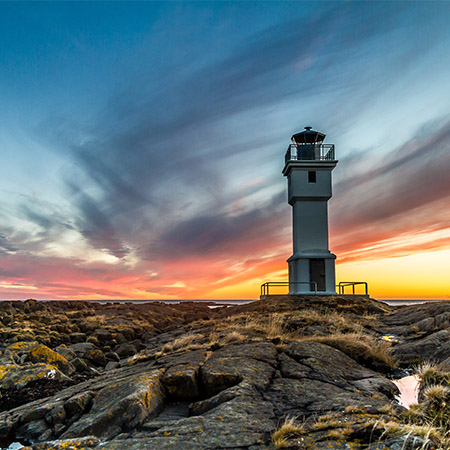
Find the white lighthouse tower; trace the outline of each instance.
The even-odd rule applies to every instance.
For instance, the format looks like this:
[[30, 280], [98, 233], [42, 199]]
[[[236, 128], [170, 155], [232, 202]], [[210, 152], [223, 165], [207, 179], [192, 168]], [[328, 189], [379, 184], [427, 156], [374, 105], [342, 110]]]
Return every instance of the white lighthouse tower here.
[[309, 294], [317, 291], [323, 294], [336, 294], [335, 281], [335, 255], [329, 251], [328, 232], [328, 201], [332, 195], [331, 173], [338, 162], [335, 157], [333, 144], [323, 144], [326, 135], [305, 126], [305, 130], [291, 136], [292, 143], [287, 149], [283, 173], [288, 179], [288, 202], [293, 208], [293, 255], [288, 259], [289, 271], [289, 294]]

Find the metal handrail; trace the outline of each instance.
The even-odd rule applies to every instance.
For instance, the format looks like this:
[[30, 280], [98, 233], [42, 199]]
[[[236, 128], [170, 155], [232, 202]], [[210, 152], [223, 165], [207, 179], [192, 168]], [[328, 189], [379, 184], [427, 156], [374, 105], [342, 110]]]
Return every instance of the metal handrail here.
[[334, 144], [305, 144], [307, 145], [290, 144], [286, 152], [285, 158], [285, 162], [292, 161], [335, 161], [335, 155]]
[[339, 282], [338, 286], [338, 290], [339, 294], [344, 294], [345, 292], [345, 287], [350, 286], [352, 286], [352, 294], [355, 295], [355, 286], [358, 285], [364, 285], [365, 287], [365, 294], [367, 297], [368, 293], [368, 283], [366, 282]]
[[262, 296], [265, 295], [269, 295], [269, 290], [272, 285], [272, 287], [281, 286], [287, 286], [288, 288], [292, 285], [297, 285], [306, 284], [314, 287], [314, 293], [317, 294], [317, 282], [312, 281], [310, 282], [267, 282], [262, 284], [260, 288], [260, 292]]

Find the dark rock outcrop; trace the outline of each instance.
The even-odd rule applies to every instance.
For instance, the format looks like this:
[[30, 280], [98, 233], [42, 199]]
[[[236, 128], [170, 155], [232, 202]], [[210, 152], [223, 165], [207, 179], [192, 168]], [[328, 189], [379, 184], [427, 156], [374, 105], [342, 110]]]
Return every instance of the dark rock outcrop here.
[[[395, 403], [396, 386], [369, 363], [370, 359], [311, 340], [311, 335], [350, 333], [357, 339], [356, 330], [374, 342], [394, 329], [401, 338], [391, 344], [398, 359], [404, 365], [433, 356], [438, 362], [450, 357], [448, 322], [450, 308], [433, 305], [430, 315], [423, 306], [417, 313], [404, 308], [406, 322], [402, 322], [400, 313], [369, 299], [317, 298], [278, 297], [240, 307], [211, 310], [203, 305], [128, 305], [123, 307], [80, 303], [73, 306], [59, 302], [42, 306], [38, 301], [16, 306], [13, 301], [0, 306], [0, 313], [7, 337], [1, 357], [0, 382], [4, 390], [26, 385], [52, 373], [61, 384], [61, 388], [45, 397], [6, 409], [0, 415], [0, 439], [24, 439], [32, 443], [27, 449], [41, 450], [83, 449], [87, 450], [208, 449], [273, 449], [272, 435], [287, 418], [297, 418], [303, 427], [296, 438], [288, 437], [290, 448], [391, 450], [428, 448], [431, 444], [410, 432], [405, 436], [390, 436], [384, 431], [373, 431], [377, 424], [391, 420], [400, 424], [397, 416], [403, 409]], [[45, 334], [36, 326], [31, 328], [31, 341], [19, 339], [19, 331], [11, 327], [18, 316], [23, 321], [27, 314], [34, 314], [55, 328]], [[315, 313], [313, 318], [297, 313], [308, 308]], [[46, 321], [53, 313], [59, 320]], [[70, 379], [63, 373], [70, 374], [72, 385], [63, 384]], [[374, 422], [371, 429], [365, 422]]]

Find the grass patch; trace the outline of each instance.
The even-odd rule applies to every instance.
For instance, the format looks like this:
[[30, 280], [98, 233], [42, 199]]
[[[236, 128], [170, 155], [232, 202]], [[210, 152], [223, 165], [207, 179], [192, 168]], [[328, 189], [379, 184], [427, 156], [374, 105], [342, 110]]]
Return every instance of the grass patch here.
[[352, 429], [349, 427], [340, 427], [342, 428], [338, 428], [330, 430], [324, 437], [324, 438], [334, 440], [343, 440], [347, 438], [352, 433]]
[[332, 415], [331, 414], [327, 414], [327, 415], [320, 416], [310, 428], [311, 431], [317, 431], [326, 430], [332, 428], [337, 428], [342, 426], [342, 423], [338, 420]]
[[416, 368], [416, 373], [419, 377], [421, 381], [421, 386], [423, 387], [441, 384], [447, 385], [450, 384], [450, 373], [440, 370], [436, 364], [432, 362], [428, 362], [422, 364]]
[[[224, 343], [240, 342], [246, 340], [247, 338], [247, 336], [237, 331], [232, 331], [225, 335], [224, 339]], [[217, 340], [218, 342], [220, 341], [218, 340]]]
[[424, 443], [419, 447], [413, 447], [417, 450], [426, 450], [430, 449], [441, 450], [448, 450], [448, 441], [440, 429], [429, 424], [419, 425], [412, 423], [404, 423], [394, 420], [388, 420], [383, 418], [378, 420], [371, 420], [366, 423], [366, 428], [371, 430], [372, 436], [377, 436], [376, 440], [380, 441], [387, 438], [398, 438], [404, 436], [418, 437], [422, 439]]
[[311, 335], [314, 329], [321, 334], [348, 333], [357, 333], [362, 332], [363, 328], [360, 324], [349, 320], [345, 315], [334, 312], [322, 312], [310, 309], [306, 309], [300, 311], [278, 312], [263, 315], [259, 314], [241, 314], [227, 317], [215, 326], [215, 330], [219, 331], [224, 330], [236, 330], [250, 338], [256, 339], [260, 338], [271, 339], [278, 338], [285, 341], [297, 340], [306, 335]]
[[272, 441], [276, 449], [287, 448], [289, 439], [295, 438], [304, 434], [305, 432], [303, 425], [299, 425], [295, 424], [295, 418], [287, 416], [280, 428], [277, 429], [272, 436]]
[[192, 349], [192, 344], [201, 340], [204, 339], [204, 335], [196, 333], [189, 332], [172, 341], [165, 344], [162, 348], [162, 353], [171, 353], [176, 351], [188, 349]]
[[405, 411], [401, 416], [406, 423], [403, 428], [411, 434], [415, 436], [419, 436], [426, 440], [438, 445], [438, 449], [447, 450], [450, 448], [450, 387], [441, 385], [431, 385], [424, 389], [424, 401], [416, 405], [412, 405], [409, 410]]
[[377, 370], [386, 370], [396, 367], [396, 363], [391, 351], [389, 344], [383, 341], [379, 341], [372, 337], [361, 333], [351, 333], [347, 334], [337, 334], [326, 336], [315, 336], [303, 339], [304, 340], [322, 343], [328, 345], [341, 351], [359, 363]]
[[391, 404], [385, 404], [379, 408], [379, 412], [382, 414], [393, 416], [395, 416], [396, 412], [394, 408]]

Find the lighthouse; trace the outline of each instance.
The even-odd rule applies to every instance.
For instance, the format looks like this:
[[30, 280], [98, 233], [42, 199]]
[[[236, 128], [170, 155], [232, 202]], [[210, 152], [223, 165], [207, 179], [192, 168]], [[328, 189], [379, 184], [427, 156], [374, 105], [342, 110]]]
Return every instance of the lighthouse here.
[[323, 144], [326, 135], [306, 126], [303, 131], [293, 135], [285, 156], [285, 164], [282, 174], [288, 178], [288, 203], [292, 206], [293, 242], [293, 255], [287, 260], [289, 271], [289, 294], [310, 294], [316, 292], [323, 294], [335, 294], [335, 255], [329, 251], [328, 228], [328, 201], [332, 195], [332, 172], [338, 162], [335, 158], [334, 144]]

